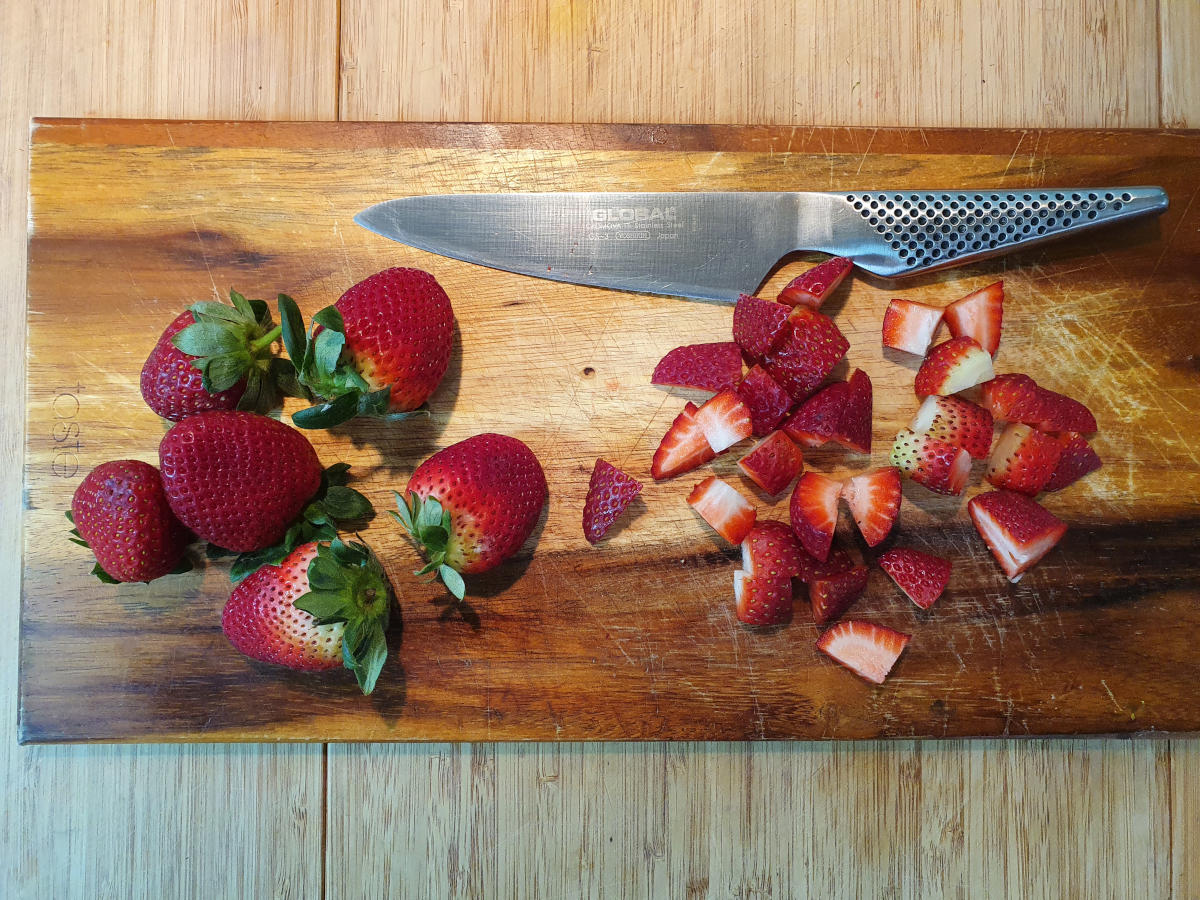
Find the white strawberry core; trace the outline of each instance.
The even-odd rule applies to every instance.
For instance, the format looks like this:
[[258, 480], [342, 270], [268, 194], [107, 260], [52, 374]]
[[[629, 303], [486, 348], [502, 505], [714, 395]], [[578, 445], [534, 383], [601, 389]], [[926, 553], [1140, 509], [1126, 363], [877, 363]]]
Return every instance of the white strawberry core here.
[[1044, 556], [1058, 543], [1059, 534], [1051, 533], [1027, 544], [1017, 544], [1008, 533], [985, 508], [974, 506], [969, 508], [975, 525], [1011, 582], [1015, 583], [1019, 581], [1024, 573]]
[[927, 432], [932, 425], [939, 411], [938, 404], [939, 399], [938, 395], [929, 395], [925, 399], [909, 426], [911, 431], [920, 433]]
[[948, 372], [943, 385], [942, 394], [954, 394], [981, 383], [991, 380], [994, 376], [992, 358], [982, 349], [972, 349], [963, 359]]

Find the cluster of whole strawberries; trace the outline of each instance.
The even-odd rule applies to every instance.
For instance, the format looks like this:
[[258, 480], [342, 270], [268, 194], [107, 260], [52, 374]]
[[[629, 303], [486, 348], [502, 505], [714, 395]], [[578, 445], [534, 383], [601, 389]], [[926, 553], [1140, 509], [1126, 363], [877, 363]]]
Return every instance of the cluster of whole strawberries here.
[[[820, 306], [854, 267], [849, 258], [833, 258], [787, 284], [775, 302], [743, 294], [734, 309], [731, 342], [690, 345], [672, 350], [657, 365], [651, 382], [715, 392], [701, 407], [688, 403], [662, 439], [651, 465], [653, 479], [666, 479], [697, 468], [751, 435], [761, 438], [739, 462], [740, 469], [770, 496], [778, 496], [798, 477], [789, 502], [789, 523], [759, 520], [754, 505], [730, 483], [711, 475], [695, 485], [687, 500], [718, 534], [742, 549], [742, 568], [734, 572], [733, 586], [738, 620], [754, 626], [780, 625], [792, 619], [794, 578], [807, 584], [814, 622], [822, 627], [844, 615], [866, 588], [870, 569], [833, 544], [840, 500], [845, 500], [867, 547], [878, 547], [892, 531], [902, 502], [902, 475], [938, 493], [961, 494], [974, 458], [989, 460], [987, 478], [998, 489], [974, 497], [967, 506], [977, 529], [1010, 580], [1016, 581], [1060, 540], [1067, 526], [1031, 499], [1041, 490], [1059, 490], [1101, 465], [1083, 436], [1097, 429], [1091, 413], [1079, 402], [1043, 388], [1024, 375], [993, 375], [992, 358], [999, 344], [1003, 310], [1003, 284], [998, 282], [942, 308], [893, 299], [883, 321], [883, 346], [925, 357], [915, 379], [915, 391], [924, 400], [913, 422], [896, 437], [889, 466], [841, 480], [805, 469], [802, 448], [834, 443], [856, 453], [870, 454], [873, 400], [871, 378], [857, 368], [847, 380], [824, 384], [850, 344]], [[823, 631], [816, 647], [866, 679], [882, 684], [911, 637], [870, 621], [842, 620]], [[918, 607], [928, 610], [943, 593], [951, 577], [951, 561], [911, 548], [893, 547], [878, 555], [877, 563]], [[584, 533], [595, 543], [642, 486], [602, 460], [597, 462], [584, 512]], [[943, 320], [952, 336], [924, 356]], [[981, 405], [954, 395], [981, 384]], [[1009, 423], [992, 450], [993, 421]]]
[[[399, 419], [420, 410], [441, 381], [451, 358], [454, 322], [450, 299], [431, 274], [397, 267], [370, 276], [314, 315], [308, 329], [293, 299], [278, 297], [279, 325], [273, 323], [266, 303], [231, 292], [231, 304], [196, 302], [167, 327], [143, 366], [140, 391], [152, 410], [175, 423], [159, 443], [159, 468], [134, 460], [107, 461], [90, 472], [76, 489], [69, 514], [75, 542], [90, 547], [97, 561], [93, 572], [105, 582], [143, 582], [192, 568], [184, 550], [197, 539], [207, 542], [208, 558], [237, 554], [229, 573], [235, 585], [221, 615], [223, 630], [234, 647], [251, 658], [311, 672], [346, 666], [367, 694], [373, 689], [387, 655], [386, 633], [395, 597], [382, 567], [366, 545], [340, 539], [339, 531], [374, 516], [370, 501], [347, 485], [349, 466], [339, 462], [324, 469], [305, 434], [268, 415], [288, 394], [313, 403], [291, 416], [300, 428], [327, 428], [360, 415]], [[513, 555], [530, 536], [547, 499], [543, 469], [529, 447], [513, 437], [481, 433], [437, 452], [416, 468], [392, 513], [428, 560], [418, 574], [437, 576], [458, 599], [464, 596], [463, 574], [486, 571]]]

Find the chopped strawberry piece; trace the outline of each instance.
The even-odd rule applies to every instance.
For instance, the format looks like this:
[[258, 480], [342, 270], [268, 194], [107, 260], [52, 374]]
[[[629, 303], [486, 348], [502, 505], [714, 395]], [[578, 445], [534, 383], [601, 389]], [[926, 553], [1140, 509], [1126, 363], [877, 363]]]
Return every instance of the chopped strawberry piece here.
[[1063, 449], [1062, 445], [1053, 437], [1043, 434], [1027, 425], [1011, 423], [1004, 430], [989, 457], [987, 478], [993, 485], [1032, 496], [1040, 492], [1049, 481], [1055, 470]]
[[971, 337], [957, 337], [935, 346], [923, 362], [915, 378], [914, 386], [918, 396], [922, 398], [931, 394], [950, 395], [991, 379], [994, 375], [991, 356]]
[[684, 387], [716, 392], [736, 384], [742, 377], [742, 362], [740, 347], [735, 342], [718, 342], [689, 345], [676, 348], [667, 353], [655, 367], [651, 381], [655, 385]]
[[1011, 582], [1017, 582], [1027, 570], [1038, 562], [1061, 540], [1068, 526], [1032, 499], [1024, 495], [1004, 490], [998, 490], [977, 495], [968, 502], [968, 510], [978, 532]]
[[901, 482], [899, 470], [894, 467], [886, 467], [848, 479], [843, 483], [841, 495], [847, 502], [860, 532], [868, 545], [874, 547], [883, 541], [891, 531], [899, 512], [901, 501]]
[[879, 565], [908, 597], [920, 608], [929, 609], [942, 594], [949, 581], [953, 564], [943, 558], [909, 548], [895, 548], [881, 554], [878, 558]]
[[1018, 422], [1032, 426], [1044, 432], [1071, 432], [1086, 434], [1096, 432], [1097, 426], [1094, 416], [1084, 404], [1062, 394], [1040, 387], [1029, 376], [1015, 373], [996, 376], [981, 387], [981, 404], [992, 413], [994, 420], [1002, 422]]
[[957, 397], [946, 397], [931, 395], [926, 397], [909, 427], [915, 433], [925, 433], [965, 450], [974, 459], [987, 458], [993, 432], [993, 418], [987, 410], [975, 404]]
[[905, 476], [935, 492], [954, 495], [960, 494], [964, 488], [971, 468], [971, 457], [965, 450], [927, 434], [918, 434], [906, 428], [899, 432], [892, 449], [891, 462]]
[[863, 370], [856, 369], [850, 377], [847, 401], [833, 437], [839, 444], [859, 453], [869, 454], [871, 447], [871, 430], [873, 406], [873, 392], [871, 380]]
[[739, 569], [734, 572], [735, 609], [738, 620], [745, 624], [756, 626], [769, 626], [787, 623], [791, 620], [793, 601], [791, 578], [786, 576], [774, 577], [763, 575], [751, 575]]
[[838, 574], [812, 581], [809, 586], [810, 599], [815, 623], [820, 626], [839, 617], [847, 611], [865, 590], [869, 577], [869, 569], [865, 566], [860, 565]]
[[782, 431], [775, 431], [754, 446], [738, 463], [743, 472], [769, 495], [774, 496], [780, 494], [803, 469], [803, 456], [801, 450]]
[[789, 510], [792, 528], [804, 549], [819, 561], [825, 561], [828, 557], [837, 520], [841, 482], [812, 471], [806, 471], [801, 477], [793, 490]]
[[911, 636], [886, 627], [859, 620], [847, 620], [833, 626], [822, 634], [815, 645], [837, 662], [869, 681], [882, 685], [909, 641]]
[[744, 294], [739, 297], [734, 309], [732, 329], [733, 338], [750, 359], [760, 361], [772, 350], [786, 328], [790, 307], [779, 303]]
[[732, 544], [740, 544], [754, 525], [756, 512], [752, 504], [732, 486], [715, 476], [709, 476], [695, 486], [686, 500], [705, 520], [714, 530]]
[[811, 564], [816, 564], [802, 548], [789, 526], [782, 522], [770, 520], [759, 520], [742, 541], [743, 568], [748, 575], [766, 575], [773, 578], [798, 576]]
[[845, 550], [838, 546], [832, 546], [826, 561], [818, 561], [800, 547], [802, 555], [797, 576], [803, 582], [810, 584], [821, 579], [828, 579], [854, 568], [855, 562]]
[[839, 429], [843, 411], [849, 401], [850, 387], [848, 382], [833, 382], [810, 397], [783, 423], [783, 431], [804, 446], [817, 447], [827, 443]]
[[695, 415], [695, 420], [714, 453], [720, 454], [738, 442], [752, 435], [752, 423], [749, 409], [742, 401], [734, 390], [727, 388], [715, 395], [702, 405]]
[[766, 435], [775, 429], [787, 414], [793, 403], [790, 396], [760, 365], [754, 365], [735, 389], [750, 411], [753, 434], [760, 437]]
[[766, 358], [764, 366], [776, 381], [796, 400], [802, 400], [811, 394], [824, 380], [845, 354], [849, 347], [848, 341], [831, 319], [806, 307], [798, 306], [789, 315], [788, 325], [781, 336], [775, 351]]
[[972, 338], [993, 357], [996, 353], [1001, 337], [1004, 298], [1003, 281], [998, 281], [956, 301], [945, 308], [944, 317], [951, 333], [955, 337], [967, 336]]
[[1057, 437], [1063, 450], [1050, 480], [1044, 486], [1044, 491], [1059, 491], [1102, 466], [1102, 460], [1082, 436], [1072, 433], [1063, 433]]
[[587, 540], [594, 545], [599, 541], [632, 500], [641, 492], [642, 484], [603, 459], [597, 459], [591, 476], [583, 510], [583, 529]]
[[652, 459], [651, 473], [654, 480], [662, 480], [691, 470], [713, 459], [716, 455], [708, 443], [695, 417], [699, 409], [690, 401], [676, 418], [664, 436]]
[[780, 303], [791, 306], [802, 305], [816, 310], [840, 284], [853, 268], [853, 260], [847, 257], [835, 257], [825, 261], [792, 280], [783, 289], [777, 298]]
[[942, 309], [914, 301], [892, 298], [885, 313], [882, 330], [882, 346], [907, 352], [919, 356], [925, 355], [943, 317]]

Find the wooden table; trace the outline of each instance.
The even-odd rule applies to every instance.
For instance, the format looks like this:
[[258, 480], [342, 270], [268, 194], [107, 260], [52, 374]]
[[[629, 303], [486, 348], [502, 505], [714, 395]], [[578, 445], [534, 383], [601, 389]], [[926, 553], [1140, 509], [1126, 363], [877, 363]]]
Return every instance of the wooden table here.
[[28, 120], [34, 114], [229, 118], [697, 122], [949, 126], [1196, 127], [1200, 125], [1200, 8], [1193, 0], [1058, 3], [1018, 12], [963, 2], [712, 3], [520, 0], [506, 2], [329, 0], [81, 4], [49, 0], [0, 6], [0, 112], [4, 142], [0, 160], [0, 326], [8, 336], [0, 374], [0, 463], [9, 474], [0, 491], [0, 582], [8, 611], [0, 638], [0, 761], [5, 797], [0, 829], [0, 891], [5, 897], [716, 896], [1073, 896], [1200, 897], [1200, 742], [1190, 740], [859, 743], [847, 745], [446, 745], [17, 747], [14, 734], [23, 376], [25, 198]]

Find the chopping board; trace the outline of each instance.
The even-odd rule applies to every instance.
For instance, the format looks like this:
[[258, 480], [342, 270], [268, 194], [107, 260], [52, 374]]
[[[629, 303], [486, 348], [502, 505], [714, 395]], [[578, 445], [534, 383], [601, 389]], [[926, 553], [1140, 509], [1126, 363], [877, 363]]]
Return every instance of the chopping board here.
[[[19, 712], [21, 741], [848, 739], [881, 737], [1189, 732], [1200, 730], [1200, 425], [1200, 132], [859, 130], [719, 127], [429, 125], [38, 120], [31, 135], [27, 418]], [[732, 307], [579, 287], [475, 267], [392, 243], [353, 225], [351, 216], [370, 204], [403, 194], [564, 190], [833, 190], [1163, 185], [1172, 202], [1167, 214], [966, 267], [891, 283], [856, 274], [824, 307], [851, 342], [847, 360], [874, 380], [874, 452], [869, 456], [822, 449], [806, 453], [807, 467], [841, 478], [886, 463], [892, 437], [915, 413], [914, 360], [880, 348], [882, 312], [893, 295], [941, 305], [1003, 277], [1007, 300], [997, 371], [1022, 371], [1089, 404], [1101, 426], [1093, 442], [1105, 468], [1043, 502], [1071, 526], [1063, 542], [1017, 585], [1007, 582], [971, 526], [964, 507], [983, 479], [979, 462], [964, 497], [940, 497], [910, 483], [890, 546], [913, 546], [954, 560], [950, 588], [929, 612], [907, 601], [877, 566], [853, 614], [914, 636], [885, 686], [867, 684], [818, 653], [802, 589], [791, 626], [756, 630], [735, 621], [731, 581], [741, 553], [714, 534], [684, 501], [694, 482], [712, 470], [754, 499], [761, 517], [787, 519], [787, 497], [768, 499], [738, 472], [736, 449], [699, 472], [657, 484], [647, 476], [653, 449], [685, 401], [705, 395], [650, 385], [653, 364], [675, 345], [728, 339]], [[68, 542], [64, 511], [86, 471], [113, 457], [153, 461], [166, 424], [140, 402], [139, 368], [167, 322], [194, 300], [290, 293], [308, 316], [369, 274], [392, 265], [430, 270], [450, 294], [457, 321], [453, 361], [425, 419], [399, 424], [363, 421], [310, 435], [324, 464], [351, 462], [357, 485], [383, 512], [414, 468], [435, 450], [482, 431], [510, 433], [531, 445], [546, 469], [551, 499], [530, 543], [509, 564], [470, 580], [464, 604], [410, 574], [421, 561], [385, 514], [361, 533], [383, 561], [398, 597], [389, 658], [374, 695], [362, 697], [348, 674], [304, 675], [244, 659], [222, 637], [219, 612], [231, 589], [223, 562], [144, 585], [104, 586], [90, 576], [90, 554]], [[645, 480], [643, 495], [604, 542], [590, 547], [579, 524], [589, 474], [598, 456]], [[802, 253], [781, 263], [758, 292], [767, 297], [817, 259]], [[839, 540], [871, 560], [843, 511]]]

